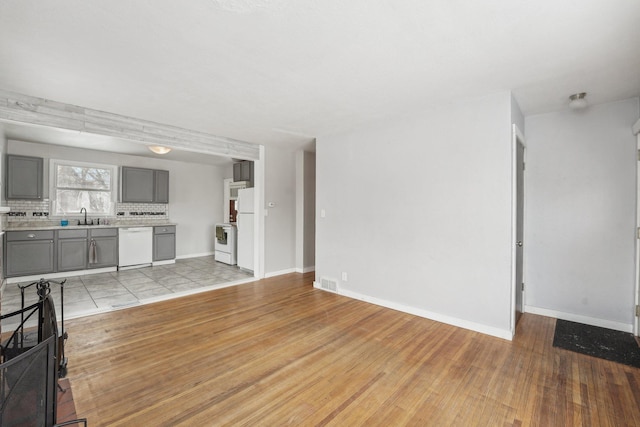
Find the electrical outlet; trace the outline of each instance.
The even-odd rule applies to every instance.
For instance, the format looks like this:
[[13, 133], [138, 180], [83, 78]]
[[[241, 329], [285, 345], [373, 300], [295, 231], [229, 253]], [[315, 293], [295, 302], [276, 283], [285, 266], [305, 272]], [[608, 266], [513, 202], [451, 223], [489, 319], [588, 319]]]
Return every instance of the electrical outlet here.
[[347, 282], [348, 280], [348, 276], [347, 272], [342, 272], [342, 281]]

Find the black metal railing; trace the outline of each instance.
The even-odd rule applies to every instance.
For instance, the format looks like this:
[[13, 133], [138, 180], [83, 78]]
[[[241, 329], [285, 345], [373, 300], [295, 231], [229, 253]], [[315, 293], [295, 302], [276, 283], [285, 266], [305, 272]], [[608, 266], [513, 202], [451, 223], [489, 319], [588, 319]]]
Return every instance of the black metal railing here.
[[[61, 303], [65, 281], [58, 282], [42, 279], [25, 286], [20, 286], [22, 297], [22, 309], [0, 316], [0, 322], [9, 319], [19, 318], [19, 324], [0, 346], [0, 426], [41, 426], [48, 427], [57, 426], [56, 422], [58, 378], [66, 375], [67, 360], [64, 354], [64, 345], [67, 335], [64, 329], [64, 316], [62, 316], [62, 328], [59, 332], [55, 308], [49, 282], [61, 285]], [[38, 302], [25, 307], [24, 290], [35, 285], [38, 298]], [[61, 425], [87, 424], [86, 419], [80, 419], [59, 424]], [[25, 327], [28, 321], [37, 318], [36, 327], [30, 328]]]

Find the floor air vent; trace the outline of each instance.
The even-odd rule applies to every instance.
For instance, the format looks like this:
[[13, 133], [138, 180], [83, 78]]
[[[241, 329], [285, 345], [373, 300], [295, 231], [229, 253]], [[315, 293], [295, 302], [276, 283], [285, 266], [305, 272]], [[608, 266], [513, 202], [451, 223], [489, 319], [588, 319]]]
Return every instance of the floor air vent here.
[[328, 290], [333, 292], [337, 292], [337, 281], [332, 279], [326, 278], [321, 278], [320, 281], [320, 287], [323, 289]]

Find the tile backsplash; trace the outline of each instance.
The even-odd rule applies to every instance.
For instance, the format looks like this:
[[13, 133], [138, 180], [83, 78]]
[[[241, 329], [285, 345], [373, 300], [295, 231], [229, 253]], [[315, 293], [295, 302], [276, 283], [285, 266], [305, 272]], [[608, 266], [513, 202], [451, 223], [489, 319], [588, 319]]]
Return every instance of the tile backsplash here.
[[19, 200], [7, 200], [7, 206], [10, 207], [10, 212], [6, 214], [8, 223], [15, 222], [45, 220], [49, 220], [49, 209], [50, 205], [48, 200], [39, 201]]
[[169, 204], [147, 203], [116, 203], [116, 214], [118, 220], [127, 220], [136, 221], [149, 219], [158, 220], [169, 220]]
[[[49, 200], [38, 201], [16, 200], [8, 200], [7, 203], [11, 210], [6, 216], [7, 223], [12, 224], [29, 221], [27, 222], [51, 221], [50, 214], [50, 205]], [[116, 219], [119, 221], [143, 221], [148, 219], [159, 220], [169, 220], [169, 213], [168, 204], [130, 203], [116, 203], [116, 217], [106, 217]], [[68, 219], [75, 219], [83, 216], [79, 213], [71, 213], [67, 215]]]

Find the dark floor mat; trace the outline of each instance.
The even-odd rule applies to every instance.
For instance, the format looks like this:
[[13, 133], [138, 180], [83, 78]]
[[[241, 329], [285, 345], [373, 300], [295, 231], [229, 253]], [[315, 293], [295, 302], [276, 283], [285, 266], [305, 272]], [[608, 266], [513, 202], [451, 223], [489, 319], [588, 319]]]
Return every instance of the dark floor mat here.
[[640, 368], [640, 348], [632, 334], [614, 330], [557, 319], [553, 345], [552, 346], [635, 367]]

